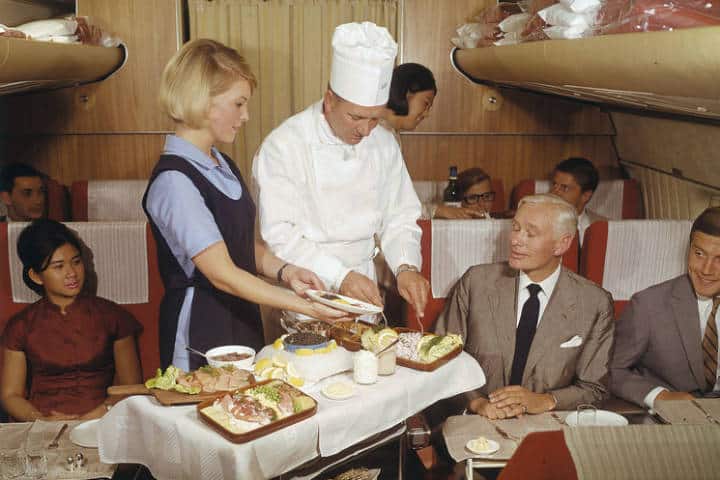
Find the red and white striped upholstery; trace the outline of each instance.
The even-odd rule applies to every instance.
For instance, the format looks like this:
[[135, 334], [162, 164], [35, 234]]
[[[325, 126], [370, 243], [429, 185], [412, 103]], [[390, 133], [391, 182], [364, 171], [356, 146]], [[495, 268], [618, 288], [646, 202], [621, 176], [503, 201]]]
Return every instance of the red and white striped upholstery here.
[[595, 282], [610, 292], [614, 298], [616, 314], [619, 315], [633, 294], [646, 288], [678, 276], [686, 271], [687, 253], [692, 222], [683, 220], [633, 220], [623, 221], [595, 222], [587, 229], [581, 254], [580, 271], [585, 277]]
[[[445, 298], [459, 278], [472, 266], [479, 264], [493, 263], [507, 260], [510, 224], [510, 220], [421, 220], [417, 222], [422, 229], [421, 248], [423, 262], [421, 274], [430, 281], [433, 290], [439, 293], [434, 297], [432, 291], [421, 322], [425, 330], [431, 330], [445, 303]], [[570, 248], [563, 258], [563, 266], [575, 272], [578, 272], [578, 244], [576, 235]], [[413, 307], [408, 307], [406, 323], [410, 328], [419, 328]], [[433, 240], [433, 231], [440, 232], [442, 246], [438, 249]], [[482, 252], [468, 252], [473, 246], [473, 237], [480, 239], [477, 246]], [[443, 280], [439, 282], [434, 281], [433, 275], [440, 268], [444, 269], [441, 273]], [[440, 228], [433, 228], [435, 223]], [[449, 270], [448, 265], [452, 266]]]
[[[138, 345], [142, 364], [144, 379], [153, 376], [160, 365], [158, 332], [159, 310], [164, 290], [157, 263], [157, 257], [156, 246], [150, 228], [146, 224], [145, 229], [145, 238], [147, 265], [147, 270], [137, 274], [147, 275], [147, 301], [140, 303], [123, 303], [122, 306], [132, 313], [143, 326], [143, 331], [138, 340]], [[11, 262], [15, 262], [17, 257], [15, 244], [9, 240], [8, 223], [0, 223], [0, 335], [4, 329], [7, 322], [10, 318], [28, 305], [28, 303], [14, 301], [12, 284], [23, 280], [11, 277]], [[117, 234], [119, 229], [124, 229], [123, 225], [116, 222], [101, 223], [74, 223], [68, 224], [70, 228], [78, 233], [82, 239], [85, 228], [91, 228], [95, 230], [107, 228], [112, 230], [113, 234]], [[110, 255], [110, 252], [100, 253], [104, 250], [100, 248], [92, 252], [93, 257], [92, 262], [96, 265], [104, 260], [99, 255]], [[106, 281], [112, 283], [114, 279], [106, 276], [97, 280], [100, 282]], [[128, 222], [127, 227], [137, 231], [137, 224]], [[113, 295], [104, 295], [113, 301]], [[2, 359], [0, 356], [0, 372]]]
[[[600, 181], [596, 190], [587, 206], [588, 209], [611, 220], [630, 219], [640, 219], [644, 217], [639, 184], [633, 179], [627, 180], [616, 180]], [[516, 208], [520, 200], [526, 196], [538, 193], [546, 193], [550, 191], [551, 182], [546, 180], [522, 180], [512, 191], [512, 208]]]
[[148, 184], [148, 180], [92, 180], [72, 182], [71, 193], [72, 219], [76, 221], [145, 221], [146, 217], [141, 204], [142, 198]]
[[[442, 203], [443, 192], [447, 185], [448, 181], [413, 181], [413, 185], [417, 194], [421, 204], [435, 204]], [[496, 194], [492, 208], [492, 212], [501, 212], [507, 209], [503, 183], [501, 179], [492, 179], [491, 181], [493, 190]]]

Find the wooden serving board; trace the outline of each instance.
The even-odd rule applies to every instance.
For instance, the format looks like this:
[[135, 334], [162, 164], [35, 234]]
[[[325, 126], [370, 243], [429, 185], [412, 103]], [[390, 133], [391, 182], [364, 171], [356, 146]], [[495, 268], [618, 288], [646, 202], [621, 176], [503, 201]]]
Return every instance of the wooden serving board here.
[[[203, 402], [197, 405], [198, 417], [203, 421], [231, 442], [236, 443], [244, 443], [263, 436], [299, 422], [314, 415], [317, 411], [317, 401], [310, 396], [305, 394], [294, 387], [286, 384], [299, 393], [311, 399], [315, 405], [311, 408], [297, 413], [244, 433], [235, 433], [228, 430], [222, 425], [214, 420], [203, 411], [207, 407], [211, 406], [216, 399], [222, 398], [225, 394], [215, 394], [213, 398]], [[287, 383], [281, 380], [268, 379], [249, 386], [238, 389], [237, 391], [243, 391], [252, 387], [273, 382]]]
[[[142, 384], [134, 384], [132, 385], [121, 385], [108, 387], [107, 392], [109, 396], [151, 395], [155, 397], [159, 403], [166, 406], [194, 404], [217, 398], [220, 395], [227, 393], [222, 391], [210, 392], [201, 392], [197, 394], [188, 394], [170, 390], [170, 391], [158, 389], [148, 389]], [[252, 382], [248, 387], [256, 385]]]
[[[355, 334], [348, 330], [341, 327], [333, 326], [327, 330], [326, 335], [335, 340], [337, 344], [352, 352], [359, 351], [362, 347], [359, 333]], [[366, 325], [375, 328], [377, 325], [367, 322], [359, 321], [357, 323]]]
[[[396, 359], [397, 364], [409, 368], [422, 371], [433, 371], [458, 356], [463, 351], [463, 346], [461, 345], [452, 350], [447, 354], [430, 363], [426, 363], [412, 360], [403, 357], [397, 356]], [[413, 329], [401, 327], [397, 327], [393, 328], [399, 333], [419, 333], [419, 331]]]

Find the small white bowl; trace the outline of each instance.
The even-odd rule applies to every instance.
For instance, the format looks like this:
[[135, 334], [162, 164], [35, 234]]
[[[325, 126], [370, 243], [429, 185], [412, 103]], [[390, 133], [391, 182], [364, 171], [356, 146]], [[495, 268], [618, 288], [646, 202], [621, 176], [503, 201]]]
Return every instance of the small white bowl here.
[[[232, 365], [240, 369], [251, 370], [254, 362], [256, 351], [250, 347], [238, 345], [229, 345], [227, 346], [221, 346], [210, 349], [205, 354], [209, 365], [213, 367], [220, 367], [228, 365]], [[250, 356], [242, 360], [230, 361], [223, 361], [214, 359], [215, 356], [223, 355], [230, 353], [249, 354]]]

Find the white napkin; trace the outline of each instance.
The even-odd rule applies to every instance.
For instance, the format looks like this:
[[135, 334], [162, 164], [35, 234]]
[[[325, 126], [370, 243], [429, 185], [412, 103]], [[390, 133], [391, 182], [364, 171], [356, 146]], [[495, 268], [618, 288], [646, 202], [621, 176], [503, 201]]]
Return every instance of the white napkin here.
[[583, 338], [578, 335], [574, 335], [571, 339], [567, 341], [562, 343], [559, 348], [575, 348], [581, 346], [583, 342]]

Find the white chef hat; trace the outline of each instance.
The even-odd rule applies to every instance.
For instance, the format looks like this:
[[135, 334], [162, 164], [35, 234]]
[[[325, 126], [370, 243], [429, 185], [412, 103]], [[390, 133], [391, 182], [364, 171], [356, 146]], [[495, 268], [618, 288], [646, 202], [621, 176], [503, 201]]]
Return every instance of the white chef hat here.
[[333, 54], [330, 78], [330, 87], [337, 95], [350, 102], [363, 106], [379, 106], [387, 103], [395, 58], [397, 53], [397, 45], [386, 28], [378, 26], [370, 22], [349, 23], [338, 26], [335, 30], [332, 41]]

